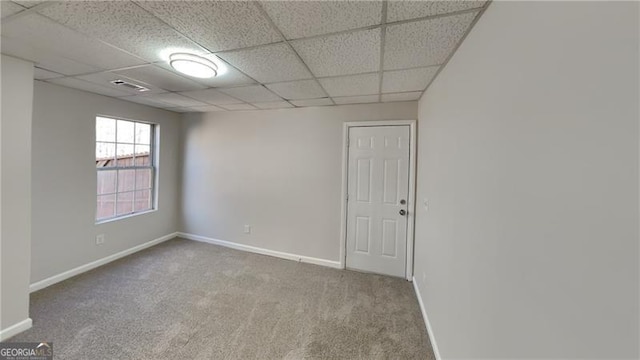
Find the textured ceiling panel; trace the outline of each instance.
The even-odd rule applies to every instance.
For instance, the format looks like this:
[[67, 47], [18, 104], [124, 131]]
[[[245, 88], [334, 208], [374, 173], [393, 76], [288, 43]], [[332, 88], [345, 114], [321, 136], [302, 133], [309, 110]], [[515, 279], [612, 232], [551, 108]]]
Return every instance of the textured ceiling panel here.
[[250, 86], [240, 87], [220, 89], [219, 90], [229, 95], [247, 102], [263, 102], [278, 101], [282, 100], [281, 98], [261, 85], [254, 85]]
[[347, 96], [366, 95], [377, 94], [379, 91], [379, 76], [377, 73], [365, 74], [331, 78], [318, 79], [330, 96], [334, 97]]
[[216, 106], [210, 105], [211, 106], [197, 107], [192, 107], [188, 108], [192, 111], [197, 112], [211, 112], [222, 111], [226, 111], [226, 110]]
[[364, 96], [358, 96], [338, 97], [334, 97], [333, 99], [336, 104], [352, 104], [369, 103], [373, 103], [378, 102], [379, 95], [366, 95]]
[[204, 106], [208, 106], [209, 104], [204, 103], [182, 95], [175, 93], [164, 93], [160, 94], [156, 94], [144, 95], [150, 99], [178, 107], [189, 107]]
[[182, 92], [181, 94], [189, 97], [209, 104], [218, 105], [230, 104], [241, 103], [242, 101], [229, 96], [215, 89], [207, 89], [205, 90], [198, 90], [194, 91]]
[[[31, 0], [13, 0], [14, 3], [17, 3], [25, 7], [30, 8], [45, 2], [47, 1]], [[4, 0], [1, 2], [5, 2], [5, 0]]]
[[383, 73], [382, 90], [383, 93], [390, 93], [410, 91], [421, 91], [426, 88], [435, 75], [439, 67], [435, 66], [431, 67], [406, 70], [388, 71]]
[[296, 40], [291, 43], [314, 74], [318, 77], [332, 76], [377, 71], [379, 67], [380, 51], [380, 29], [367, 30], [310, 39]]
[[0, 17], [3, 19], [24, 10], [25, 8], [19, 5], [9, 1], [3, 1], [5, 0], [1, 1], [0, 2]]
[[39, 10], [40, 13], [53, 19], [82, 33], [90, 35], [137, 55], [149, 61], [157, 61], [165, 59], [165, 49], [187, 50], [196, 54], [203, 51], [199, 46], [183, 37], [173, 29], [134, 3], [127, 1], [67, 1], [56, 3]]
[[280, 43], [256, 48], [217, 54], [221, 58], [230, 63], [251, 77], [263, 83], [305, 79], [310, 79], [312, 76], [292, 50], [285, 43]]
[[122, 70], [115, 71], [115, 73], [128, 77], [135, 80], [141, 81], [166, 90], [173, 91], [187, 91], [192, 90], [203, 89], [206, 87], [202, 85], [157, 66], [151, 65]]
[[61, 77], [64, 75], [36, 67], [34, 69], [34, 78], [38, 80], [45, 80]]
[[[97, 73], [79, 76], [75, 77], [81, 80], [87, 81], [98, 85], [107, 87], [126, 92], [132, 95], [161, 93], [166, 92], [166, 90], [124, 76], [110, 72], [100, 72], [102, 73]], [[141, 92], [122, 85], [115, 85], [110, 82], [115, 80], [122, 80], [137, 85], [145, 87], [150, 90], [143, 92]]]
[[302, 107], [315, 106], [324, 106], [333, 105], [333, 102], [328, 98], [319, 98], [321, 99], [317, 99], [295, 100], [290, 102], [294, 104], [294, 105]]
[[158, 100], [155, 100], [143, 95], [139, 95], [137, 96], [130, 96], [120, 97], [119, 99], [137, 103], [149, 106], [156, 107], [160, 107], [164, 108], [172, 105], [165, 103]]
[[406, 101], [412, 101], [417, 100], [421, 97], [422, 93], [420, 90], [416, 92], [394, 93], [386, 94], [382, 94], [381, 98], [382, 102]]
[[209, 79], [194, 79], [194, 81], [201, 83], [210, 87], [226, 87], [244, 85], [255, 84], [256, 82], [238, 70], [228, 66], [225, 72], [213, 78]]
[[460, 15], [450, 16], [415, 22], [400, 24], [387, 27], [384, 54], [384, 69], [386, 70], [443, 64], [447, 58], [455, 49], [457, 45], [471, 24], [478, 12], [473, 12]]
[[387, 22], [392, 22], [411, 19], [444, 14], [464, 10], [483, 7], [486, 1], [466, 0], [462, 1], [458, 0], [438, 1], [401, 1], [393, 0], [388, 2], [387, 13]]
[[185, 107], [164, 107], [164, 109], [170, 111], [179, 113], [183, 113], [194, 112], [191, 108]]
[[253, 46], [281, 41], [280, 35], [274, 30], [258, 8], [252, 2], [242, 1], [141, 1], [137, 3], [210, 51], [215, 52]]
[[273, 102], [257, 103], [251, 104], [260, 109], [274, 109], [289, 108], [293, 108], [293, 105], [285, 101], [277, 101]]
[[263, 1], [262, 6], [287, 39], [294, 39], [364, 27], [381, 24], [382, 1]]
[[82, 35], [47, 18], [36, 14], [29, 14], [16, 21], [12, 21], [6, 24], [2, 24], [2, 35], [16, 40], [33, 47], [71, 58], [77, 61], [103, 69], [113, 69], [144, 64], [145, 61], [106, 44]]
[[32, 61], [39, 67], [66, 75], [71, 75], [95, 72], [100, 71], [101, 69], [66, 58], [46, 50], [35, 48], [24, 43], [16, 39], [3, 37], [0, 41], [2, 53], [5, 54]]
[[229, 104], [219, 106], [227, 110], [253, 110], [257, 109], [253, 106], [249, 104]]
[[326, 96], [325, 92], [315, 80], [303, 80], [301, 81], [287, 82], [270, 84], [266, 85], [272, 91], [286, 99], [293, 99], [297, 100], [302, 99], [320, 98]]
[[57, 78], [55, 79], [47, 80], [47, 82], [81, 90], [85, 91], [99, 94], [103, 95], [116, 97], [129, 95], [128, 93], [120, 90], [105, 87], [81, 80], [73, 78]]

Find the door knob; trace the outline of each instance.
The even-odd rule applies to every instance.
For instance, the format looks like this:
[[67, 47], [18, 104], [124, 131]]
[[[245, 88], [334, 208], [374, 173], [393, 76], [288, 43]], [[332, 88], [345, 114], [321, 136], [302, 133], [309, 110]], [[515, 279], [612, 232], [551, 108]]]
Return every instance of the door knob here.
[[407, 212], [403, 209], [402, 208], [399, 212], [399, 214], [403, 216], [406, 215]]

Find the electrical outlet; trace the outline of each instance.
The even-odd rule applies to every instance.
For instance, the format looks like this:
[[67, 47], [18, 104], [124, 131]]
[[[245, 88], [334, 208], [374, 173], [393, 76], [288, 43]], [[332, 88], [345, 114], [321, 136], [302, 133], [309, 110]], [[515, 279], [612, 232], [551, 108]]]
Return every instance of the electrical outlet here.
[[249, 225], [244, 225], [244, 233], [246, 234], [250, 234], [251, 232], [251, 226]]
[[100, 245], [104, 244], [105, 240], [105, 236], [104, 234], [100, 234], [96, 236], [96, 245]]

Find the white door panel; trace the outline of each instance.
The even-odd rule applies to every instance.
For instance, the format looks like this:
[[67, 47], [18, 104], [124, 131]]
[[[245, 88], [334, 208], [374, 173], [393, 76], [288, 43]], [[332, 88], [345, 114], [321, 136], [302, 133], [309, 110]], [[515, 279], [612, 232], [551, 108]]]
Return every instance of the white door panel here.
[[397, 126], [349, 127], [348, 180], [347, 236], [346, 266], [350, 268], [395, 276], [404, 277], [406, 269], [407, 216], [400, 213], [401, 210], [407, 211], [409, 184], [410, 127], [405, 125]]

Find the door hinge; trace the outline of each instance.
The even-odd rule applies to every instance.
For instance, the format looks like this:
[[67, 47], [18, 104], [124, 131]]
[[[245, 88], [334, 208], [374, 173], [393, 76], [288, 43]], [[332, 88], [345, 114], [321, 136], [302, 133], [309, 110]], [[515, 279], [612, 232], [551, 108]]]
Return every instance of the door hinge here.
[[346, 147], [348, 148], [350, 145], [350, 139], [351, 138], [347, 137], [346, 142]]
[[348, 202], [349, 196], [347, 193], [346, 198], [347, 203]]

